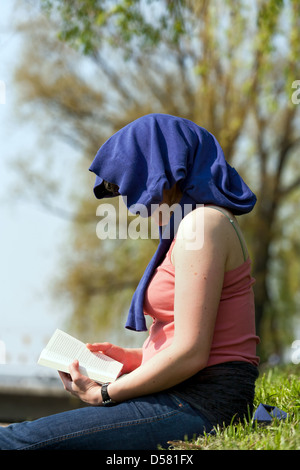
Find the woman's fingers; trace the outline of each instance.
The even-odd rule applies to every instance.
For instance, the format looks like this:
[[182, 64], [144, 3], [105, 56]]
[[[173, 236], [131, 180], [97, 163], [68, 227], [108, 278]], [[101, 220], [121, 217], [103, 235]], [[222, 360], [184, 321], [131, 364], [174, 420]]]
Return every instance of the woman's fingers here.
[[76, 383], [77, 381], [81, 379], [82, 376], [80, 372], [79, 371], [79, 362], [78, 360], [74, 360], [69, 366], [69, 370], [72, 380], [72, 381]]
[[104, 343], [92, 343], [94, 344], [88, 343], [86, 344], [87, 348], [92, 352], [97, 352], [102, 353], [124, 364], [126, 363], [126, 349], [123, 348], [115, 345], [111, 343], [106, 342]]
[[63, 384], [65, 390], [70, 391], [72, 390], [72, 379], [70, 374], [64, 372], [58, 371]]
[[73, 361], [69, 366], [69, 373], [67, 373], [59, 371], [59, 374], [64, 386], [65, 390], [66, 390], [72, 393], [74, 390], [74, 384], [76, 384], [80, 383], [81, 378], [83, 377], [79, 371], [79, 364], [78, 360]]
[[69, 366], [69, 374], [62, 372], [58, 372], [64, 385], [65, 390], [69, 392], [83, 401], [92, 405], [98, 406], [97, 405], [101, 404], [101, 394], [100, 392], [101, 388], [99, 384], [87, 377], [81, 374], [79, 368], [79, 361], [75, 360]]
[[103, 353], [112, 347], [112, 344], [107, 342], [103, 342], [105, 343], [87, 343], [86, 345], [89, 350], [93, 352], [103, 352]]

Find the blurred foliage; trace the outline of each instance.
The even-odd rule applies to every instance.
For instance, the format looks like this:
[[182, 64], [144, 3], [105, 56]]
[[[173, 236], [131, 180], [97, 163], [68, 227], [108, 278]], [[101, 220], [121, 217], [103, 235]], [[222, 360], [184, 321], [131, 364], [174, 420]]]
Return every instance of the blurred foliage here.
[[137, 38], [140, 47], [145, 51], [165, 41], [176, 45], [184, 33], [185, 23], [182, 15], [187, 3], [182, 0], [166, 1], [149, 0], [142, 2], [138, 0], [124, 0], [112, 1], [94, 0], [76, 1], [44, 0], [42, 4], [45, 11], [58, 13], [62, 21], [59, 38], [70, 43], [74, 47], [85, 54], [94, 55], [105, 41], [114, 47], [121, 47], [126, 57], [132, 55]]
[[[117, 325], [127, 309], [132, 293], [155, 247], [152, 240], [98, 240], [95, 234], [97, 220], [94, 214], [99, 201], [93, 200], [91, 188], [93, 183], [87, 169], [100, 145], [114, 132], [139, 116], [152, 112], [170, 113], [190, 119], [212, 132], [222, 145], [227, 160], [236, 167], [258, 196], [258, 203], [250, 215], [241, 219], [253, 260], [253, 274], [257, 281], [255, 288], [258, 333], [263, 337], [262, 358], [274, 351], [281, 356], [284, 345], [293, 339], [292, 321], [299, 308], [299, 287], [295, 279], [299, 279], [298, 207], [300, 178], [299, 147], [299, 106], [292, 103], [293, 83], [300, 75], [300, 6], [297, 0], [257, 0], [250, 2], [243, 0], [210, 1], [124, 0], [115, 1], [79, 0], [71, 1], [43, 0], [43, 14], [28, 22], [25, 15], [18, 28], [24, 33], [24, 54], [15, 76], [19, 87], [22, 113], [46, 126], [48, 137], [65, 139], [82, 155], [77, 164], [76, 188], [72, 192], [71, 233], [67, 235], [59, 290], [69, 297], [73, 306], [72, 322], [79, 329], [93, 331]], [[25, 181], [32, 176], [29, 160], [26, 155], [19, 171]]]

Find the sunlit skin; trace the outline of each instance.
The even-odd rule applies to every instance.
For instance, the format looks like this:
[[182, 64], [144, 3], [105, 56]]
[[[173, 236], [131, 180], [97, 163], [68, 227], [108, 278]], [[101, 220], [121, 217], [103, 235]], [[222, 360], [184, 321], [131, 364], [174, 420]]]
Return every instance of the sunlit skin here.
[[[224, 273], [228, 270], [233, 269], [243, 263], [243, 255], [238, 246], [239, 242], [237, 238], [232, 236], [232, 227], [221, 213], [209, 207], [199, 207], [186, 216], [180, 223], [172, 254], [172, 262], [175, 267], [175, 288], [174, 311], [175, 334], [172, 344], [159, 352], [153, 357], [142, 365], [142, 348], [135, 349], [119, 347], [108, 342], [87, 344], [88, 349], [94, 352], [101, 351], [124, 364], [122, 373], [127, 374], [108, 386], [108, 392], [113, 401], [119, 402], [164, 390], [181, 382], [190, 377], [206, 366], [209, 356], [214, 327], [222, 289]], [[70, 374], [60, 373], [65, 389], [82, 400], [92, 405], [101, 405], [102, 401], [99, 384], [80, 374], [78, 361], [74, 361], [69, 368]], [[187, 248], [189, 240], [185, 237], [199, 221], [203, 224], [204, 236], [204, 244], [198, 250], [191, 250]], [[181, 194], [177, 186], [164, 192], [164, 202], [171, 204], [180, 201]]]

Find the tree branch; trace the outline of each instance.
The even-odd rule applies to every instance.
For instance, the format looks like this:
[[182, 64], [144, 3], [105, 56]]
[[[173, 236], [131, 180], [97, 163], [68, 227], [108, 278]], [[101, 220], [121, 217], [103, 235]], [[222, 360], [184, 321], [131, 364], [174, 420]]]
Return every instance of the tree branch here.
[[98, 51], [92, 55], [95, 62], [101, 69], [110, 80], [113, 85], [127, 101], [135, 103], [135, 99], [133, 95], [128, 91], [124, 85], [123, 75], [118, 73], [108, 64], [108, 61], [105, 61], [103, 57], [101, 56], [99, 51]]
[[285, 197], [293, 191], [298, 188], [299, 190], [300, 186], [300, 176], [294, 180], [291, 184], [280, 190], [280, 195], [281, 197]]

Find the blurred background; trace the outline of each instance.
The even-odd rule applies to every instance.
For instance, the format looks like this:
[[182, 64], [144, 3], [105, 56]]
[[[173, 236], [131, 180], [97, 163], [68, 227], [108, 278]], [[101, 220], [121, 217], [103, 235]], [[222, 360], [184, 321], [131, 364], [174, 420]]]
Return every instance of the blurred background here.
[[128, 332], [124, 327], [128, 306], [136, 285], [156, 247], [157, 240], [99, 240], [96, 235], [98, 201], [93, 197], [94, 176], [87, 170], [99, 147], [114, 132], [136, 118], [151, 112], [162, 112], [188, 118], [212, 132], [222, 145], [227, 161], [239, 171], [259, 199], [253, 213], [238, 219], [246, 235], [253, 262], [255, 285], [257, 331], [261, 338], [259, 353], [263, 364], [276, 364], [299, 361], [300, 325], [299, 201], [300, 193], [300, 6], [298, 0], [229, 0], [223, 3], [216, 0], [113, 0], [105, 2], [98, 0], [2, 0], [0, 4], [0, 270], [1, 290], [0, 313], [0, 385], [9, 398], [18, 387], [44, 388], [58, 385], [54, 373], [36, 365], [40, 351], [56, 328], [61, 328], [85, 341], [107, 340], [135, 346], [143, 341], [143, 334]]

